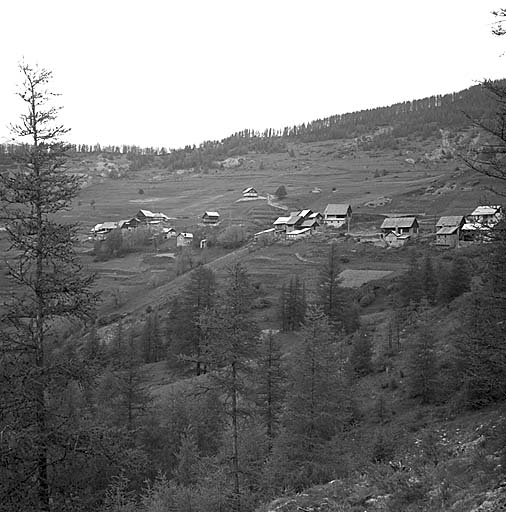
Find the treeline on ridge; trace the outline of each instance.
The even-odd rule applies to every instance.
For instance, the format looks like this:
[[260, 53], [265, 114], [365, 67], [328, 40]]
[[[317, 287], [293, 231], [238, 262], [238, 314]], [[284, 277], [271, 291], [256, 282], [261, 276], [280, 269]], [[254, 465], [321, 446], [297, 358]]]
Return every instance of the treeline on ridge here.
[[[181, 169], [218, 167], [221, 160], [246, 154], [251, 151], [259, 153], [275, 153], [287, 150], [287, 144], [298, 142], [315, 142], [339, 139], [360, 138], [380, 128], [386, 129], [379, 137], [384, 139], [393, 140], [400, 137], [413, 136], [427, 137], [438, 135], [440, 129], [464, 129], [471, 124], [470, 119], [486, 122], [494, 118], [496, 104], [485, 84], [473, 86], [464, 90], [443, 95], [436, 95], [416, 100], [400, 102], [389, 106], [336, 115], [280, 129], [267, 128], [262, 132], [250, 129], [245, 129], [219, 141], [205, 141], [198, 145], [188, 145], [183, 148], [171, 149], [150, 147], [144, 148], [134, 145], [109, 146], [81, 144], [70, 144], [70, 155], [89, 154], [125, 154], [130, 161], [132, 170], [138, 170], [154, 164], [169, 170]], [[0, 144], [0, 166], [10, 163], [10, 156], [19, 146], [12, 144]], [[499, 81], [495, 84], [500, 85], [504, 81]]]

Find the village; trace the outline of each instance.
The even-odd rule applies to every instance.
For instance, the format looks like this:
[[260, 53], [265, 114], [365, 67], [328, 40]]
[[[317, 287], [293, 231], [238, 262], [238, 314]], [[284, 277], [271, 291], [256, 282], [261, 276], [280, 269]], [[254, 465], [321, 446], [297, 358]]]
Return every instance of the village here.
[[[278, 217], [269, 228], [253, 233], [249, 240], [253, 243], [265, 243], [280, 242], [289, 243], [308, 238], [324, 229], [339, 229], [356, 241], [372, 243], [385, 248], [401, 247], [410, 241], [422, 239], [442, 248], [456, 248], [473, 243], [483, 243], [490, 239], [492, 231], [504, 216], [503, 207], [496, 205], [479, 205], [465, 215], [443, 215], [432, 225], [421, 227], [420, 216], [415, 214], [386, 214], [379, 228], [363, 232], [352, 232], [353, 210], [350, 203], [337, 204], [331, 203], [321, 212], [305, 209], [293, 211], [286, 215]], [[195, 239], [193, 233], [188, 231], [178, 231], [170, 224], [174, 219], [161, 212], [153, 212], [141, 208], [132, 218], [115, 221], [107, 221], [95, 225], [91, 230], [90, 239], [102, 241], [114, 230], [134, 230], [141, 226], [148, 228], [153, 237], [158, 236], [165, 240], [175, 239], [177, 247], [191, 247]], [[222, 219], [219, 212], [208, 210], [203, 213], [198, 222], [199, 226], [212, 227], [220, 226]], [[242, 191], [242, 200], [265, 199], [252, 187], [248, 187]], [[203, 249], [207, 247], [207, 239], [198, 239], [198, 248]]]

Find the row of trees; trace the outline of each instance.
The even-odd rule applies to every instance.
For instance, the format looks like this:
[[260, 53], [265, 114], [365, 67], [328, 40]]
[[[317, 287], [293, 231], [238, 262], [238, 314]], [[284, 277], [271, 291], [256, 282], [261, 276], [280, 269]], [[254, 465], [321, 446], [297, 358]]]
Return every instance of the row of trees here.
[[[480, 85], [471, 87], [465, 90], [444, 95], [437, 95], [417, 100], [401, 102], [390, 106], [336, 115], [280, 130], [267, 129], [262, 132], [246, 129], [236, 133], [220, 141], [206, 141], [197, 146], [191, 145], [178, 149], [167, 150], [163, 148], [144, 148], [129, 145], [117, 146], [109, 146], [78, 144], [67, 146], [71, 154], [125, 154], [131, 161], [131, 170], [139, 170], [151, 164], [157, 159], [157, 164], [170, 170], [207, 167], [211, 168], [217, 166], [219, 162], [227, 158], [246, 154], [250, 151], [261, 153], [282, 152], [286, 150], [286, 144], [295, 141], [308, 142], [348, 138], [359, 138], [375, 131], [379, 126], [392, 128], [375, 138], [374, 147], [388, 146], [394, 147], [399, 137], [414, 136], [439, 136], [439, 129], [449, 129], [456, 130], [468, 127], [471, 123], [470, 119], [477, 119], [481, 122], [486, 123], [494, 118], [497, 102], [494, 91], [504, 85], [500, 82], [487, 82], [484, 87]], [[19, 144], [0, 144], [0, 157], [10, 163], [10, 156], [19, 151]]]

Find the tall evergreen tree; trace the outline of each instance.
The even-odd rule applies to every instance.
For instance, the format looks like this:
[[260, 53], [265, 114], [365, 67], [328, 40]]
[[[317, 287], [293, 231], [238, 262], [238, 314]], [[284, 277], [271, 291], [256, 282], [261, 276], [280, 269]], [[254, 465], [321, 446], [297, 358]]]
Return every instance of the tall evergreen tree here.
[[288, 385], [290, 390], [282, 420], [282, 431], [275, 441], [271, 463], [272, 478], [282, 487], [287, 485], [301, 488], [329, 477], [325, 446], [339, 431], [348, 420], [349, 404], [343, 376], [343, 362], [338, 359], [333, 333], [328, 319], [319, 307], [309, 306], [302, 332], [302, 340], [292, 356]]
[[163, 358], [164, 354], [164, 345], [162, 341], [162, 336], [159, 319], [158, 311], [156, 310], [148, 313], [148, 315], [145, 322], [141, 340], [142, 346], [142, 351], [144, 362], [149, 363], [156, 362]]
[[341, 271], [339, 263], [338, 244], [332, 243], [329, 248], [327, 259], [320, 271], [319, 287], [318, 291], [319, 303], [327, 316], [331, 324], [337, 332], [342, 331], [349, 333], [354, 332], [359, 326], [359, 314], [358, 309], [349, 290], [345, 290], [340, 286], [341, 280], [339, 276]]
[[422, 279], [422, 274], [419, 262], [415, 253], [414, 252], [411, 256], [409, 267], [407, 272], [402, 277], [400, 285], [400, 294], [403, 299], [404, 305], [411, 305], [416, 306], [420, 301], [424, 295], [424, 287]]
[[440, 293], [440, 298], [445, 302], [450, 302], [464, 293], [470, 290], [471, 282], [471, 274], [469, 266], [466, 260], [463, 256], [458, 255], [453, 259], [445, 277], [444, 275], [443, 278]]
[[435, 304], [437, 295], [437, 290], [438, 284], [432, 260], [429, 253], [427, 252], [424, 257], [421, 269], [421, 278], [423, 293], [423, 295], [431, 305]]
[[69, 131], [57, 123], [58, 108], [50, 103], [54, 94], [47, 89], [52, 76], [50, 71], [23, 64], [20, 68], [24, 81], [18, 94], [27, 109], [20, 122], [12, 127], [13, 136], [21, 142], [13, 157], [17, 165], [0, 175], [0, 219], [6, 227], [10, 243], [7, 254], [9, 274], [17, 285], [12, 299], [3, 304], [0, 319], [0, 363], [2, 379], [0, 397], [0, 430], [4, 433], [0, 448], [2, 489], [1, 503], [6, 507], [12, 501], [14, 509], [50, 511], [52, 500], [50, 482], [52, 472], [62, 465], [68, 452], [63, 446], [73, 446], [72, 440], [79, 432], [70, 431], [55, 410], [59, 394], [69, 380], [76, 379], [87, 364], [83, 363], [78, 367], [54, 358], [52, 346], [63, 320], [74, 318], [85, 319], [92, 314], [95, 298], [90, 289], [92, 278], [83, 274], [81, 264], [73, 249], [77, 226], [60, 224], [61, 212], [69, 208], [79, 189], [79, 178], [64, 171], [66, 146], [60, 140]]
[[233, 510], [241, 510], [241, 468], [239, 440], [240, 419], [248, 410], [248, 402], [252, 397], [252, 362], [257, 358], [259, 330], [255, 322], [250, 319], [251, 305], [254, 292], [247, 272], [239, 263], [228, 269], [227, 282], [223, 293], [213, 308], [202, 313], [200, 319], [200, 325], [206, 337], [205, 363], [211, 370], [210, 378], [216, 388], [222, 392], [226, 401], [226, 410], [230, 419], [230, 425], [232, 452], [231, 472], [233, 480], [234, 499]]
[[274, 333], [270, 330], [262, 334], [258, 358], [258, 366], [256, 374], [257, 390], [257, 403], [261, 416], [264, 418], [267, 436], [270, 444], [277, 431], [282, 408], [285, 391], [286, 378], [285, 371], [282, 365], [282, 353], [280, 345]]
[[428, 325], [422, 322], [419, 326], [418, 330], [416, 334], [409, 345], [408, 364], [408, 386], [411, 397], [419, 397], [424, 405], [434, 401], [436, 397], [438, 371], [435, 350], [435, 341]]
[[294, 276], [290, 280], [289, 287], [282, 286], [280, 301], [282, 326], [284, 331], [293, 331], [299, 329], [303, 321], [307, 305], [306, 302], [306, 296], [304, 284], [300, 280], [298, 276]]
[[365, 376], [372, 372], [372, 340], [370, 335], [363, 330], [359, 330], [353, 335], [352, 345], [349, 362], [354, 373], [359, 376]]

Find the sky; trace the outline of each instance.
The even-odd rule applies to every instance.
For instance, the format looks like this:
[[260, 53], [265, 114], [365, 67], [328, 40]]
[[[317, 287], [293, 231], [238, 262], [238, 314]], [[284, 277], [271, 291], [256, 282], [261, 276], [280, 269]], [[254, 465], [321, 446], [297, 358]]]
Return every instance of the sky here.
[[0, 143], [9, 141], [9, 124], [17, 121], [24, 108], [15, 93], [22, 79], [18, 67], [21, 60], [53, 71], [52, 90], [61, 93], [61, 120], [71, 131], [66, 138], [76, 143], [176, 148], [222, 138], [245, 128], [259, 130], [289, 126], [340, 113], [390, 105], [397, 102], [457, 91], [474, 85], [482, 79], [506, 78], [506, 36], [498, 37], [490, 33], [495, 19], [491, 12], [502, 7], [500, 0], [204, 0], [17, 0], [3, 3], [0, 37]]

